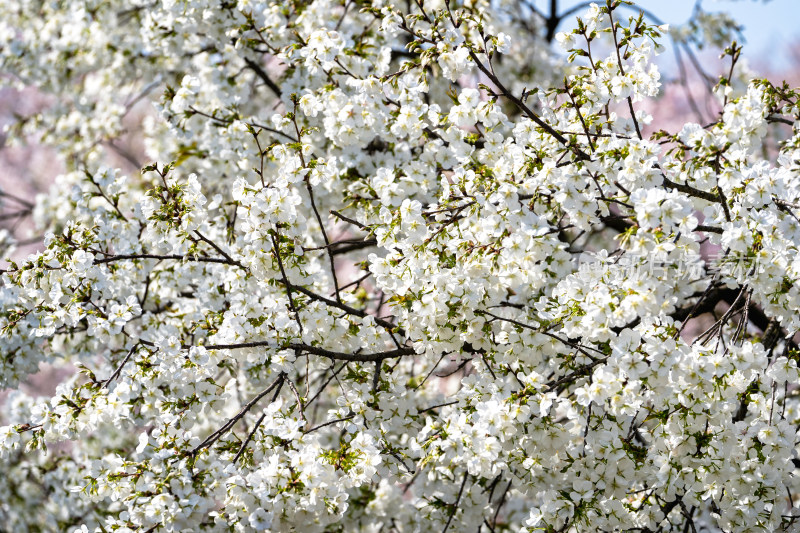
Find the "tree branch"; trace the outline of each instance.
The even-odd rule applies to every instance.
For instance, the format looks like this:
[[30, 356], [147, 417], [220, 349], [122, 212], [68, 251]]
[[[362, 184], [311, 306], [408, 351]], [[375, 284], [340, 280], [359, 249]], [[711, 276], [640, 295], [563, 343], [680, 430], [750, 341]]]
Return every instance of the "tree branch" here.
[[259, 64], [252, 60], [248, 58], [244, 58], [245, 62], [249, 68], [255, 72], [255, 73], [276, 96], [279, 97], [281, 96], [281, 92], [280, 88], [267, 74]]

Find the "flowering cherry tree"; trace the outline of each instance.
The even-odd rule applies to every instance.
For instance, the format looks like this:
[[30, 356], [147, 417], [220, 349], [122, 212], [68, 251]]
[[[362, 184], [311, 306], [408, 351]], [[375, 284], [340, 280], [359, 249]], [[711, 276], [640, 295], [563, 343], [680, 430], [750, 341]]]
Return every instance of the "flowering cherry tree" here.
[[[800, 390], [795, 336], [800, 326], [800, 108], [796, 91], [751, 77], [741, 64], [733, 21], [706, 13], [672, 31], [625, 1], [585, 5], [578, 11], [541, 13], [533, 3], [481, 0], [386, 2], [382, 0], [176, 1], [2, 1], [0, 28], [0, 69], [19, 82], [53, 95], [50, 106], [16, 126], [17, 137], [35, 131], [63, 154], [68, 169], [33, 207], [37, 223], [47, 229], [43, 251], [9, 264], [0, 281], [0, 386], [10, 389], [0, 436], [0, 526], [10, 531], [279, 531], [284, 532], [791, 531], [798, 526]], [[659, 94], [660, 74], [652, 59], [670, 37], [686, 52], [700, 42], [722, 46], [726, 67], [713, 92], [720, 110], [711, 122], [665, 132], [642, 108]], [[74, 370], [51, 396], [27, 395], [21, 384], [44, 363]], [[121, 145], [130, 110], [149, 101], [154, 107], [142, 123], [142, 152]], [[120, 154], [141, 172], [125, 173], [107, 165], [109, 153]]]

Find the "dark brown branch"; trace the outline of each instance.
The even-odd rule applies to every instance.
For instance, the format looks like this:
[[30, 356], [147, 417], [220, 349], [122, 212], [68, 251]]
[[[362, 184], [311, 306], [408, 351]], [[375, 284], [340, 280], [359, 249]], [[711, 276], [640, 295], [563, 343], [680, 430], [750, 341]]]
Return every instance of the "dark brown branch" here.
[[[613, 7], [609, 2], [608, 14], [617, 57], [620, 74], [624, 77], [625, 73], [620, 52], [620, 48], [617, 37], [617, 24], [613, 18]], [[635, 115], [635, 111], [633, 105], [632, 98], [628, 95], [627, 100], [630, 114], [633, 121], [638, 138], [642, 140], [643, 138], [638, 121]]]
[[295, 304], [292, 292], [293, 285], [289, 281], [285, 271], [281, 257], [277, 239], [273, 234], [272, 239], [274, 251], [284, 285], [286, 286], [289, 303], [292, 312], [294, 313], [297, 324], [301, 333], [303, 332], [303, 327], [298, 310]]
[[204, 262], [225, 264], [229, 264], [243, 268], [246, 268], [240, 263], [224, 258], [169, 254], [163, 255], [142, 253], [140, 254], [131, 254], [115, 255], [94, 260], [93, 264], [101, 264], [110, 263], [122, 260], [145, 259], [168, 260], [175, 260], [193, 262]]
[[29, 209], [33, 209], [36, 205], [32, 202], [22, 198], [9, 193], [5, 191], [0, 191], [0, 197], [5, 197], [15, 201], [25, 207]]
[[606, 362], [607, 357], [598, 359], [562, 377], [551, 381], [546, 384], [546, 390], [555, 390], [560, 393], [563, 390], [562, 387], [571, 383], [581, 377], [589, 375], [594, 368], [599, 365]]
[[468, 470], [464, 475], [457, 497], [455, 502], [452, 504], [453, 510], [450, 514], [442, 532], [442, 533], [446, 533], [449, 527], [451, 522], [458, 510], [458, 508], [463, 492], [466, 483], [469, 476]]
[[316, 431], [321, 428], [335, 424], [341, 422], [349, 420], [355, 417], [354, 413], [345, 417], [330, 421], [323, 423], [311, 428], [304, 432], [307, 434]]
[[792, 126], [796, 123], [795, 122], [786, 118], [775, 115], [768, 115], [766, 118], [767, 122], [780, 123], [786, 124]]
[[281, 97], [281, 92], [280, 88], [267, 74], [259, 64], [248, 58], [244, 58], [245, 62], [250, 69], [254, 72], [277, 97]]
[[[309, 180], [307, 178], [305, 181], [307, 191], [309, 195], [311, 206], [321, 231], [325, 245], [325, 249], [329, 260], [329, 264], [334, 287], [334, 294], [337, 302], [342, 303], [339, 284], [336, 272], [334, 257], [331, 247], [331, 242], [328, 237], [324, 224], [317, 208], [312, 188]], [[298, 130], [298, 137], [300, 136], [300, 132]], [[296, 120], [295, 122], [295, 126], [297, 129]]]
[[686, 184], [682, 184], [674, 182], [665, 176], [663, 176], [663, 183], [667, 188], [674, 189], [694, 197], [702, 199], [714, 203], [722, 203], [722, 198], [719, 196], [712, 193], [695, 188]]
[[[255, 424], [252, 430], [248, 434], [247, 438], [241, 446], [232, 462], [234, 465], [242, 455], [266, 416], [266, 412], [265, 410]], [[282, 373], [282, 379], [270, 402], [270, 404], [275, 402], [281, 390], [283, 383], [286, 379], [286, 375]]]
[[336, 352], [313, 346], [301, 344], [291, 344], [290, 347], [309, 353], [338, 360], [361, 362], [373, 362], [381, 360], [415, 354], [415, 350], [410, 347], [403, 347], [384, 352], [370, 353], [364, 354], [354, 353]]
[[[338, 302], [315, 293], [302, 286], [290, 284], [293, 289], [305, 295], [314, 300], [316, 300], [346, 312], [349, 314], [363, 318], [369, 315], [366, 311], [360, 310], [343, 303]], [[378, 317], [374, 317], [375, 323], [391, 331], [395, 331], [401, 335], [405, 334], [403, 329], [392, 323]]]
[[104, 388], [108, 386], [110, 382], [117, 378], [138, 347], [140, 343], [136, 343], [130, 349], [127, 354], [119, 365], [109, 378], [103, 382], [102, 387]]
[[724, 232], [721, 228], [713, 226], [703, 225], [699, 225], [694, 229], [697, 231], [702, 231], [712, 233], [721, 234]]
[[418, 411], [419, 414], [426, 412], [443, 407], [456, 404], [458, 403], [458, 399], [454, 401], [446, 402], [441, 404], [435, 405], [419, 410]]
[[489, 79], [501, 93], [503, 96], [509, 100], [529, 118], [546, 132], [567, 148], [572, 149], [580, 158], [586, 160], [591, 158], [577, 147], [573, 147], [567, 139], [530, 109], [522, 100], [511, 93], [494, 74], [491, 70], [484, 65], [473, 51], [469, 50], [470, 55], [476, 65]]
[[[403, 347], [383, 352], [369, 353], [364, 354], [332, 351], [320, 347], [296, 343], [292, 343], [285, 346], [276, 346], [274, 342], [268, 341], [253, 341], [233, 344], [221, 344], [203, 345], [208, 350], [220, 350], [239, 349], [261, 347], [267, 347], [275, 349], [294, 349], [302, 352], [321, 356], [336, 360], [359, 362], [373, 362], [381, 360], [415, 354], [414, 348], [408, 347]], [[190, 346], [184, 345], [183, 348], [187, 350]]]
[[344, 221], [354, 225], [364, 230], [369, 231], [370, 229], [369, 227], [357, 221], [347, 217], [339, 212], [334, 210], [330, 210], [331, 214]]
[[344, 244], [333, 249], [331, 252], [334, 256], [348, 253], [377, 245], [377, 239], [366, 239], [362, 241], [352, 242], [348, 244]]
[[270, 392], [277, 387], [281, 387], [286, 375], [285, 373], [281, 373], [276, 380], [263, 391], [256, 396], [237, 413], [218, 429], [192, 450], [191, 455], [195, 455], [201, 450], [211, 445], [224, 435], [229, 430], [259, 401]]

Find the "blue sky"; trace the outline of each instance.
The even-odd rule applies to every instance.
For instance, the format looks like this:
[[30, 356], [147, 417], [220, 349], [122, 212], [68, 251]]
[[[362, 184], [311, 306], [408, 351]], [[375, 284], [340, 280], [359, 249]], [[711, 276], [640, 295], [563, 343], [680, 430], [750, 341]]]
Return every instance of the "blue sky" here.
[[[746, 43], [743, 54], [753, 62], [757, 60], [763, 62], [766, 58], [772, 66], [777, 68], [784, 67], [788, 64], [787, 46], [794, 42], [800, 42], [800, 0], [772, 0], [768, 1], [758, 0], [705, 0], [701, 3], [706, 11], [728, 11], [737, 21], [745, 26], [744, 34]], [[697, 0], [637, 0], [636, 4], [650, 11], [667, 23], [673, 25], [685, 22], [691, 14]], [[559, 0], [559, 8], [561, 12], [571, 7], [584, 2], [576, 0]], [[549, 0], [537, 0], [533, 3], [546, 12], [549, 10]], [[595, 0], [601, 6], [605, 0]]]

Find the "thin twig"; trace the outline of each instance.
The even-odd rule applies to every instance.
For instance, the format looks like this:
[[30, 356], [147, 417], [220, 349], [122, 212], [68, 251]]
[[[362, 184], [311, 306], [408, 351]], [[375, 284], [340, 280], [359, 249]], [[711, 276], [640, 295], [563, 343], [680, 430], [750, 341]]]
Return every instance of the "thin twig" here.
[[[255, 424], [253, 428], [248, 434], [247, 438], [241, 446], [233, 460], [232, 463], [235, 464], [243, 453], [257, 430], [260, 426], [266, 416], [266, 411], [264, 411], [258, 420]], [[279, 384], [275, 393], [270, 401], [270, 404], [274, 403], [281, 390], [283, 382], [286, 376], [285, 373], [282, 373], [283, 380]]]
[[140, 344], [138, 342], [132, 346], [125, 357], [108, 379], [103, 382], [102, 387], [103, 388], [107, 387], [111, 381], [117, 378], [120, 374], [123, 368], [127, 363], [134, 353]]
[[308, 434], [322, 428], [328, 426], [341, 422], [349, 420], [355, 417], [355, 413], [351, 413], [350, 415], [334, 420], [323, 423], [311, 428], [303, 433]]
[[230, 418], [225, 424], [213, 433], [191, 451], [191, 455], [195, 455], [201, 450], [211, 445], [220, 438], [238, 422], [254, 405], [275, 388], [281, 386], [287, 374], [282, 372], [275, 381], [264, 390], [256, 396], [241, 409], [239, 413]]
[[449, 527], [452, 520], [457, 512], [458, 508], [463, 492], [466, 483], [469, 476], [468, 470], [466, 471], [463, 478], [456, 500], [452, 505], [453, 510], [448, 519], [442, 532], [442, 533], [446, 533]]

